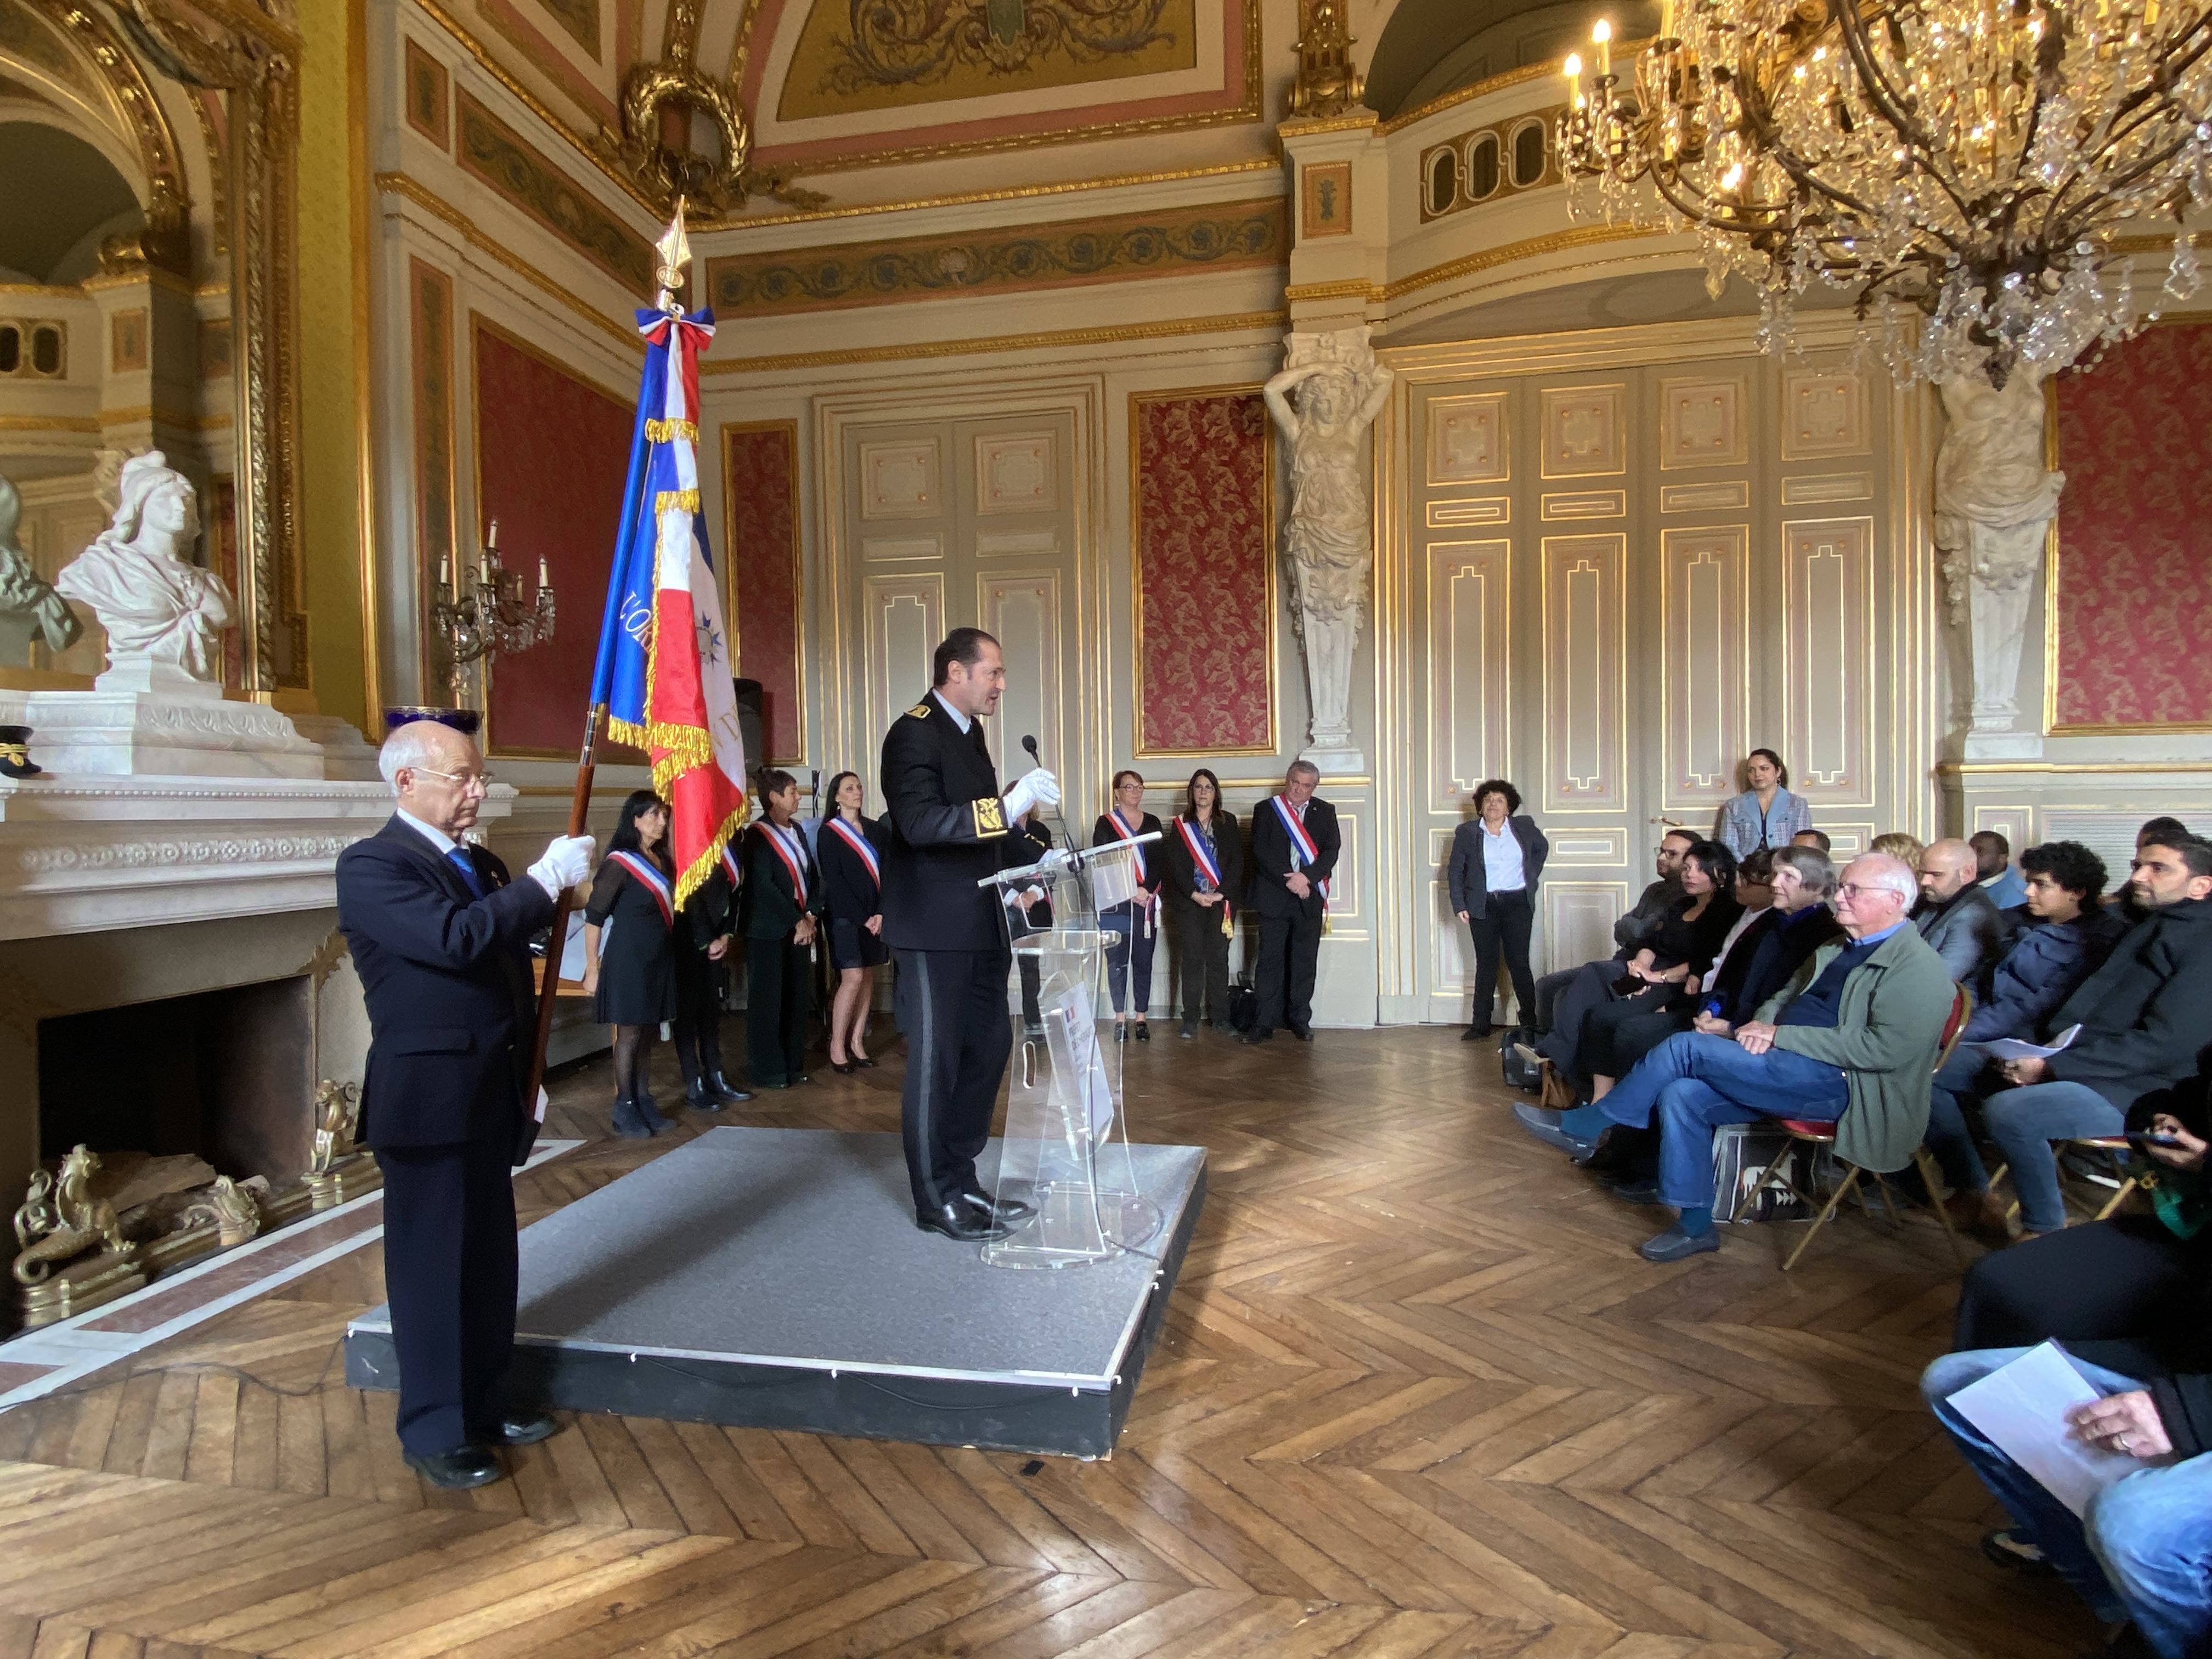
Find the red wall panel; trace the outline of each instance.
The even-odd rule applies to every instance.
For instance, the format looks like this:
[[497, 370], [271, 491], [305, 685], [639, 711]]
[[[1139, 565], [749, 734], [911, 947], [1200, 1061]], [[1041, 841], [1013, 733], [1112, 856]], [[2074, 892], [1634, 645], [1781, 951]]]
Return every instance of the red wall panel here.
[[2157, 325], [2108, 352], [2094, 368], [2066, 374], [2057, 383], [2057, 464], [2068, 477], [2058, 510], [2056, 726], [2212, 725], [2212, 525], [2202, 508], [2204, 480], [2212, 477], [2212, 325]]
[[524, 572], [526, 593], [532, 592], [539, 556], [546, 561], [559, 605], [556, 638], [526, 653], [495, 659], [488, 714], [488, 742], [495, 753], [573, 757], [580, 739], [623, 498], [635, 406], [568, 372], [479, 316], [472, 317], [478, 524], [461, 535], [460, 560], [472, 562], [489, 521], [500, 523], [500, 552], [507, 568]]
[[796, 422], [784, 421], [723, 426], [728, 586], [736, 672], [761, 683], [763, 690], [763, 724], [769, 764], [797, 764], [805, 762], [800, 656]]
[[1273, 521], [1268, 419], [1260, 393], [1251, 391], [1133, 398], [1131, 429], [1134, 454], [1132, 505], [1138, 601], [1139, 756], [1274, 753]]

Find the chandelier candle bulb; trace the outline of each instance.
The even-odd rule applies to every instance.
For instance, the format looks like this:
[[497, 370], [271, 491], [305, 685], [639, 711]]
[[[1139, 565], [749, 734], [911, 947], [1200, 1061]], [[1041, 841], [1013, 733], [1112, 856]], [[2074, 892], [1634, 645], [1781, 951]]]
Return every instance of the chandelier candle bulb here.
[[1609, 51], [1610, 32], [1609, 20], [1600, 19], [1593, 27], [1592, 39], [1595, 50], [1595, 76], [1601, 84], [1610, 76]]

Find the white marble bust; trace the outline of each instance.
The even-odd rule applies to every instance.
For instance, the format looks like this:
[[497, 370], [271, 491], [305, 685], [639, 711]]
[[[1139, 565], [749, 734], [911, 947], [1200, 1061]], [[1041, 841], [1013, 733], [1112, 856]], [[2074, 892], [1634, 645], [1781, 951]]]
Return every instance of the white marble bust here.
[[220, 696], [222, 632], [233, 625], [232, 597], [222, 578], [185, 559], [199, 529], [195, 491], [187, 479], [167, 466], [161, 451], [149, 451], [124, 463], [118, 479], [118, 502], [112, 522], [57, 579], [58, 591], [89, 606], [106, 632], [109, 667], [95, 684], [102, 690], [190, 691]]

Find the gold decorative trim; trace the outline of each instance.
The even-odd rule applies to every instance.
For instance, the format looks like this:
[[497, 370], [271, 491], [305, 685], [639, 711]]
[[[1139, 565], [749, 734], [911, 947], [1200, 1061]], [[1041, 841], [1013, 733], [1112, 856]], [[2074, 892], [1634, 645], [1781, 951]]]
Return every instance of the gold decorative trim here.
[[1632, 240], [1658, 239], [1669, 234], [1629, 226], [1598, 224], [1578, 227], [1504, 245], [1422, 270], [1385, 284], [1385, 300], [1394, 301], [1419, 289], [1521, 260], [1581, 247]]
[[1118, 175], [1060, 183], [976, 191], [890, 203], [839, 205], [725, 220], [720, 229], [748, 229], [836, 219], [1043, 198], [1088, 191], [1133, 187], [1258, 172], [1280, 173], [1280, 161], [1271, 155], [1239, 161], [1185, 169]]
[[101, 411], [95, 424], [98, 429], [148, 421], [186, 431], [216, 431], [230, 428], [234, 417], [227, 412], [204, 416], [159, 406], [137, 405]]
[[0, 413], [0, 432], [72, 432], [98, 435], [102, 430], [101, 421], [92, 416], [17, 415]]
[[459, 234], [475, 249], [492, 258], [642, 357], [644, 345], [635, 331], [586, 301], [483, 233], [473, 221], [410, 176], [398, 171], [375, 174], [374, 184], [378, 191], [400, 196], [437, 218]]
[[[349, 139], [349, 229], [352, 239], [353, 307], [357, 540], [362, 611], [363, 695], [367, 720], [374, 722], [385, 705], [380, 617], [380, 599], [377, 536], [376, 439], [372, 349], [374, 266], [372, 191], [369, 183], [367, 0], [349, 0], [347, 44], [351, 124]], [[408, 48], [419, 52], [410, 37]]]
[[1377, 127], [1380, 118], [1373, 111], [1363, 109], [1360, 112], [1330, 118], [1291, 118], [1279, 124], [1278, 133], [1284, 137], [1304, 137], [1341, 131], [1368, 131]]
[[1159, 323], [961, 339], [708, 362], [702, 364], [702, 374], [766, 373], [791, 369], [1072, 347], [1287, 326], [1288, 313], [1277, 310], [1170, 320]]
[[[807, 751], [806, 635], [805, 626], [805, 583], [799, 421], [794, 418], [721, 422], [717, 430], [723, 502], [723, 558], [727, 578], [723, 584], [722, 599], [732, 647], [732, 664], [743, 666], [742, 629], [737, 599], [735, 527], [737, 496], [730, 476], [731, 439], [738, 434], [777, 431], [787, 435], [792, 544], [789, 553], [793, 596], [792, 615], [797, 736], [796, 753], [787, 756], [769, 755], [769, 765], [804, 764]], [[769, 744], [769, 733], [763, 730], [763, 744]]]
[[[2212, 773], [2212, 762], [2148, 760], [2140, 763], [2069, 763], [2039, 761], [1970, 762], [1947, 760], [1937, 762], [1935, 769], [1939, 775], [2014, 774], [2101, 774]], [[2097, 728], [2100, 732], [2197, 732], [2212, 730], [2212, 726], [2126, 727]]]
[[1279, 648], [1277, 635], [1277, 435], [1273, 418], [1263, 416], [1265, 624], [1267, 674], [1267, 740], [1264, 745], [1194, 749], [1155, 749], [1144, 746], [1145, 707], [1144, 564], [1140, 501], [1141, 482], [1139, 412], [1143, 404], [1257, 395], [1264, 388], [1258, 383], [1238, 383], [1130, 393], [1127, 402], [1127, 426], [1133, 640], [1133, 692], [1131, 740], [1134, 759], [1200, 759], [1277, 754], [1280, 745]]
[[1363, 280], [1354, 280], [1290, 285], [1285, 289], [1285, 300], [1290, 303], [1341, 298], [1355, 298], [1369, 303], [1381, 303], [1387, 296], [1382, 286]]
[[198, 298], [198, 289], [188, 276], [156, 265], [140, 265], [122, 271], [89, 275], [78, 284], [76, 291], [86, 296], [111, 290], [133, 289], [143, 284], [163, 289], [187, 298]]
[[653, 250], [646, 239], [623, 222], [579, 183], [464, 88], [456, 93], [454, 160], [460, 171], [484, 185], [572, 251], [599, 268], [629, 293], [649, 292], [655, 267]]
[[[1548, 81], [1564, 75], [1564, 54], [1561, 58], [1522, 66], [1442, 94], [1414, 109], [1378, 123], [1376, 134], [1385, 137], [1439, 112], [1518, 85]], [[1630, 62], [1648, 41], [1615, 42], [1612, 50], [1625, 62]]]

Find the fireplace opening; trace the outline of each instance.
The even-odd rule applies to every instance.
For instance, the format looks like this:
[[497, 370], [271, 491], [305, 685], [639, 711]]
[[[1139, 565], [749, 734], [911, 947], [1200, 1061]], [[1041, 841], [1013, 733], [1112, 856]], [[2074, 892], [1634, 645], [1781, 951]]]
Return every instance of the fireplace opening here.
[[155, 1158], [197, 1157], [218, 1174], [241, 1180], [259, 1175], [276, 1187], [297, 1182], [314, 1152], [313, 1056], [310, 981], [303, 975], [45, 1019], [38, 1030], [40, 1152], [50, 1162], [82, 1143], [100, 1154], [144, 1153]]

